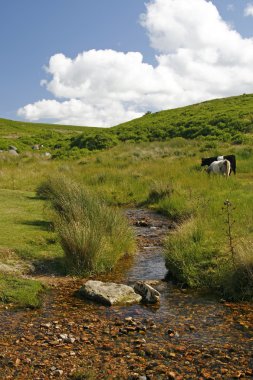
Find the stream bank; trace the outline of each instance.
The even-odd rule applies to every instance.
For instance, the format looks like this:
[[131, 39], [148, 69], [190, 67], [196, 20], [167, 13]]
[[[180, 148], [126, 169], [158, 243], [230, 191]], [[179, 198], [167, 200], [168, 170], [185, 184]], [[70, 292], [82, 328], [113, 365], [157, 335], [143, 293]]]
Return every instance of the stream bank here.
[[201, 296], [197, 293], [176, 288], [172, 283], [164, 281], [167, 272], [164, 263], [162, 251], [162, 240], [174, 226], [166, 218], [147, 210], [134, 210], [127, 210], [127, 215], [136, 232], [138, 243], [138, 252], [135, 257], [120, 263], [116, 271], [106, 276], [97, 276], [98, 279], [132, 284], [139, 280], [155, 281], [154, 286], [161, 294], [161, 302], [159, 306], [134, 305], [130, 307], [106, 307], [83, 301], [73, 294], [82, 286], [83, 280], [67, 277], [63, 278], [41, 276], [38, 278], [52, 285], [52, 290], [45, 298], [42, 308], [38, 310], [16, 311], [5, 309], [0, 310], [0, 379], [53, 379], [59, 377], [63, 379], [155, 379], [231, 379], [235, 378], [248, 379], [253, 377], [253, 360], [252, 356], [253, 340], [253, 305], [245, 303], [232, 304]]

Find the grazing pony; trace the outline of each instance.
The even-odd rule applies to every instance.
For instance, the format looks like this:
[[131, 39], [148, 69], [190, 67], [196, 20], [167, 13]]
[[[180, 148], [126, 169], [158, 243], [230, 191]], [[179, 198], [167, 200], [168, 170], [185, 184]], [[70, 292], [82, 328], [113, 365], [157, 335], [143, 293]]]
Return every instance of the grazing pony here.
[[230, 163], [231, 166], [230, 175], [232, 170], [236, 175], [236, 160], [235, 155], [227, 155], [225, 156], [219, 156], [206, 158], [202, 158], [201, 161], [201, 166], [206, 166], [204, 165], [210, 166], [213, 161], [218, 161], [227, 159]]
[[207, 168], [207, 172], [208, 174], [212, 173], [224, 175], [224, 176], [228, 177], [230, 173], [231, 168], [230, 161], [226, 159], [225, 160], [213, 161], [209, 167]]

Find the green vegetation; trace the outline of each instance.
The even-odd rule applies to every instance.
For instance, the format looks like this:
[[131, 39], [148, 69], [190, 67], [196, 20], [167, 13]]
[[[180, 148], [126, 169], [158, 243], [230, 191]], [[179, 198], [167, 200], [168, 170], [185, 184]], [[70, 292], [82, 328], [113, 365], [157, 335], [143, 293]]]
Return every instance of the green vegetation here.
[[131, 140], [135, 142], [142, 141], [156, 141], [167, 140], [176, 137], [182, 137], [188, 139], [205, 138], [205, 141], [229, 141], [235, 144], [240, 144], [247, 140], [247, 134], [253, 132], [253, 114], [252, 110], [253, 100], [253, 95], [245, 95], [209, 101], [185, 107], [154, 113], [149, 113], [142, 117], [120, 125], [112, 129], [121, 141], [126, 141]]
[[[247, 94], [240, 96], [218, 99], [180, 108], [153, 113], [148, 112], [142, 117], [111, 128], [103, 129], [104, 128], [68, 126], [41, 124], [18, 122], [4, 119], [0, 119], [0, 150], [7, 150], [11, 146], [15, 146], [20, 153], [31, 152], [36, 155], [50, 151], [54, 158], [63, 159], [78, 159], [85, 155], [89, 155], [89, 151], [108, 149], [122, 142], [130, 142], [134, 143], [170, 140], [172, 138], [194, 139], [199, 138], [209, 142], [211, 148], [216, 141], [230, 142], [238, 145], [252, 141], [251, 134], [253, 130], [253, 95]], [[33, 152], [32, 147], [36, 144], [44, 145], [39, 152]]]
[[[0, 149], [7, 149], [10, 145], [18, 147], [20, 156], [12, 156], [5, 152], [0, 152], [0, 273], [8, 273], [5, 284], [5, 295], [8, 287], [13, 288], [13, 277], [17, 278], [31, 270], [32, 265], [36, 267], [45, 266], [52, 272], [66, 272], [66, 261], [74, 273], [100, 272], [112, 269], [115, 262], [125, 253], [132, 250], [132, 240], [117, 208], [138, 206], [151, 208], [168, 216], [178, 224], [178, 228], [168, 236], [166, 243], [166, 264], [172, 276], [178, 281], [192, 287], [213, 289], [232, 299], [252, 299], [253, 245], [252, 185], [253, 181], [252, 115], [253, 95], [242, 96], [211, 101], [188, 107], [146, 115], [141, 118], [110, 129], [90, 128], [33, 124], [0, 120]], [[227, 179], [213, 176], [208, 177], [200, 165], [201, 158], [221, 154], [235, 154], [237, 158], [238, 174]], [[227, 199], [232, 203], [231, 220], [235, 220], [228, 233], [227, 215], [223, 209]], [[32, 151], [33, 144], [44, 145], [39, 151]], [[52, 159], [44, 158], [42, 152], [51, 152]], [[51, 200], [53, 207], [49, 207], [49, 203], [42, 196]], [[40, 197], [35, 195], [38, 188]]]
[[[237, 299], [252, 299], [253, 293], [253, 256], [251, 248], [253, 240], [252, 227], [252, 211], [253, 197], [247, 190], [247, 185], [237, 177], [231, 177], [227, 180], [221, 177], [202, 178], [198, 181], [198, 174], [192, 175], [191, 182], [198, 188], [191, 188], [191, 197], [184, 196], [185, 204], [194, 210], [188, 220], [182, 224], [178, 228], [166, 241], [166, 265], [173, 278], [181, 283], [192, 287], [212, 290], [221, 292], [226, 298]], [[224, 208], [224, 200], [227, 205], [226, 199], [230, 199], [233, 206], [233, 211], [229, 221]]]
[[108, 206], [99, 198], [77, 184], [64, 178], [50, 178], [40, 186], [37, 194], [49, 199], [57, 216], [54, 220], [55, 228], [59, 235], [61, 244], [66, 257], [66, 267], [70, 269], [72, 273], [80, 275], [85, 275], [91, 272], [94, 273], [106, 272], [112, 269], [120, 258], [127, 253], [132, 253], [134, 246], [134, 239], [132, 231], [128, 225], [126, 220], [117, 209]]
[[0, 274], [0, 298], [1, 302], [6, 303], [14, 303], [18, 306], [24, 308], [24, 307], [35, 308], [39, 307], [41, 305], [41, 301], [40, 297], [42, 290], [43, 292], [43, 287], [39, 281], [30, 280], [19, 278], [9, 275], [4, 275]]

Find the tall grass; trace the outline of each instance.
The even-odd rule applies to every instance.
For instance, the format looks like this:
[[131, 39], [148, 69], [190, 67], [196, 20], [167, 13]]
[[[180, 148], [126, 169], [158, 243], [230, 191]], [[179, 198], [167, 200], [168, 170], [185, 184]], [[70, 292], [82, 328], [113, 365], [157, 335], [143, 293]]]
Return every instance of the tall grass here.
[[[236, 207], [230, 212], [229, 218], [224, 214], [223, 202], [223, 198], [229, 187], [233, 187], [232, 180], [229, 185], [226, 181], [223, 187], [229, 186], [226, 190], [219, 188], [220, 192], [214, 190], [212, 196], [209, 192], [202, 193], [202, 201], [199, 200], [199, 206], [195, 208], [195, 213], [193, 217], [179, 226], [173, 234], [167, 238], [165, 245], [165, 253], [166, 265], [173, 278], [177, 281], [191, 287], [200, 288], [204, 288], [218, 292], [227, 298], [235, 300], [242, 299], [253, 299], [253, 254], [252, 219], [250, 206], [252, 203], [252, 196], [250, 200], [241, 192], [237, 188], [237, 203], [235, 200]], [[210, 182], [210, 190], [212, 190], [212, 185]], [[215, 177], [214, 179], [217, 186], [217, 181]]]
[[[48, 240], [55, 232], [42, 230], [43, 221], [49, 221], [49, 216], [42, 213], [43, 202], [30, 199], [34, 191], [43, 179], [48, 183], [47, 177], [49, 172], [52, 178], [58, 179], [67, 175], [74, 191], [65, 193], [63, 181], [58, 181], [58, 187], [49, 183], [50, 190], [46, 196], [59, 202], [54, 205], [59, 219], [57, 231], [63, 230], [61, 242], [63, 246], [65, 236], [77, 237], [73, 240], [80, 242], [75, 247], [77, 253], [86, 245], [87, 261], [92, 261], [87, 267], [94, 272], [111, 268], [118, 257], [116, 248], [122, 243], [121, 253], [132, 249], [125, 248], [124, 240], [126, 228], [117, 219], [118, 211], [105, 205], [100, 199], [104, 198], [107, 204], [114, 206], [128, 205], [132, 207], [137, 205], [147, 205], [173, 218], [180, 226], [169, 239], [166, 262], [169, 270], [174, 270], [182, 282], [187, 282], [186, 269], [190, 272], [190, 286], [211, 286], [215, 289], [223, 289], [224, 295], [232, 294], [232, 284], [238, 296], [243, 286], [237, 291], [235, 285], [241, 283], [233, 277], [233, 268], [227, 240], [225, 219], [221, 209], [224, 201], [228, 198], [235, 207], [233, 233], [238, 267], [246, 269], [242, 277], [249, 284], [250, 277], [245, 277], [245, 273], [251, 273], [253, 230], [253, 215], [252, 211], [253, 197], [252, 187], [253, 179], [253, 168], [252, 144], [233, 145], [216, 141], [186, 140], [180, 138], [164, 142], [144, 143], [136, 144], [126, 143], [106, 151], [95, 152], [76, 161], [44, 160], [34, 156], [28, 157], [21, 155], [17, 158], [0, 156], [1, 222], [0, 246], [14, 248], [21, 244], [33, 249], [33, 255], [38, 252], [45, 257], [59, 256], [63, 252], [57, 244], [47, 244]], [[232, 176], [227, 180], [221, 177], [208, 177], [200, 166], [201, 157], [236, 153], [238, 170], [236, 176]], [[92, 262], [93, 258], [88, 259], [93, 247], [89, 248], [87, 241], [93, 242], [97, 262]], [[73, 252], [75, 243], [69, 238], [64, 249]], [[113, 235], [108, 226], [113, 224], [120, 230]], [[83, 267], [88, 270], [80, 257], [75, 267]], [[192, 275], [193, 271], [205, 280], [205, 284]], [[20, 192], [23, 193], [22, 201], [14, 202]], [[70, 270], [78, 272], [72, 265], [70, 259], [68, 265]], [[29, 218], [24, 213], [25, 209], [29, 210]], [[89, 215], [84, 223], [83, 214]], [[85, 189], [80, 196], [80, 187]], [[173, 265], [169, 263], [170, 258], [174, 260]], [[187, 261], [192, 269], [187, 268]], [[21, 224], [22, 220], [30, 222]], [[73, 187], [74, 182], [80, 184]], [[34, 226], [33, 222], [41, 222]], [[247, 256], [241, 254], [247, 251]], [[8, 212], [11, 206], [12, 213]], [[122, 238], [116, 239], [121, 234]], [[248, 295], [250, 290], [245, 291]]]
[[54, 224], [60, 238], [61, 244], [65, 254], [67, 268], [73, 273], [80, 275], [84, 275], [91, 272], [96, 273], [105, 272], [111, 270], [117, 262], [124, 254], [133, 252], [134, 246], [134, 239], [132, 231], [127, 222], [119, 210], [108, 206], [99, 198], [86, 189], [74, 182], [64, 177], [51, 177], [38, 188], [38, 195], [43, 196], [51, 201], [52, 206], [56, 213]]

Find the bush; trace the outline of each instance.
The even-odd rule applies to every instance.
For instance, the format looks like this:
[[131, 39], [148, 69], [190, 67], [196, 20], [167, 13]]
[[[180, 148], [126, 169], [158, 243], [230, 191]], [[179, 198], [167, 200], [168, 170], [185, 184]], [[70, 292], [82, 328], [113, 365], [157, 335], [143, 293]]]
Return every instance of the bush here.
[[73, 273], [80, 275], [84, 275], [91, 272], [96, 273], [103, 272], [111, 270], [120, 258], [126, 253], [132, 253], [134, 246], [134, 240], [132, 231], [118, 209], [109, 207], [100, 199], [93, 195], [87, 190], [79, 186], [75, 183], [64, 178], [50, 178], [40, 186], [37, 193], [49, 199], [56, 213], [56, 217], [54, 222], [56, 230], [59, 235], [61, 244], [65, 254], [67, 268]]
[[81, 134], [83, 135], [73, 138], [71, 142], [71, 146], [72, 148], [76, 147], [81, 148], [79, 149], [85, 148], [91, 151], [94, 150], [101, 150], [110, 148], [116, 145], [117, 145], [118, 141], [116, 137], [112, 134], [106, 133], [102, 133], [100, 132], [99, 134], [89, 135]]

